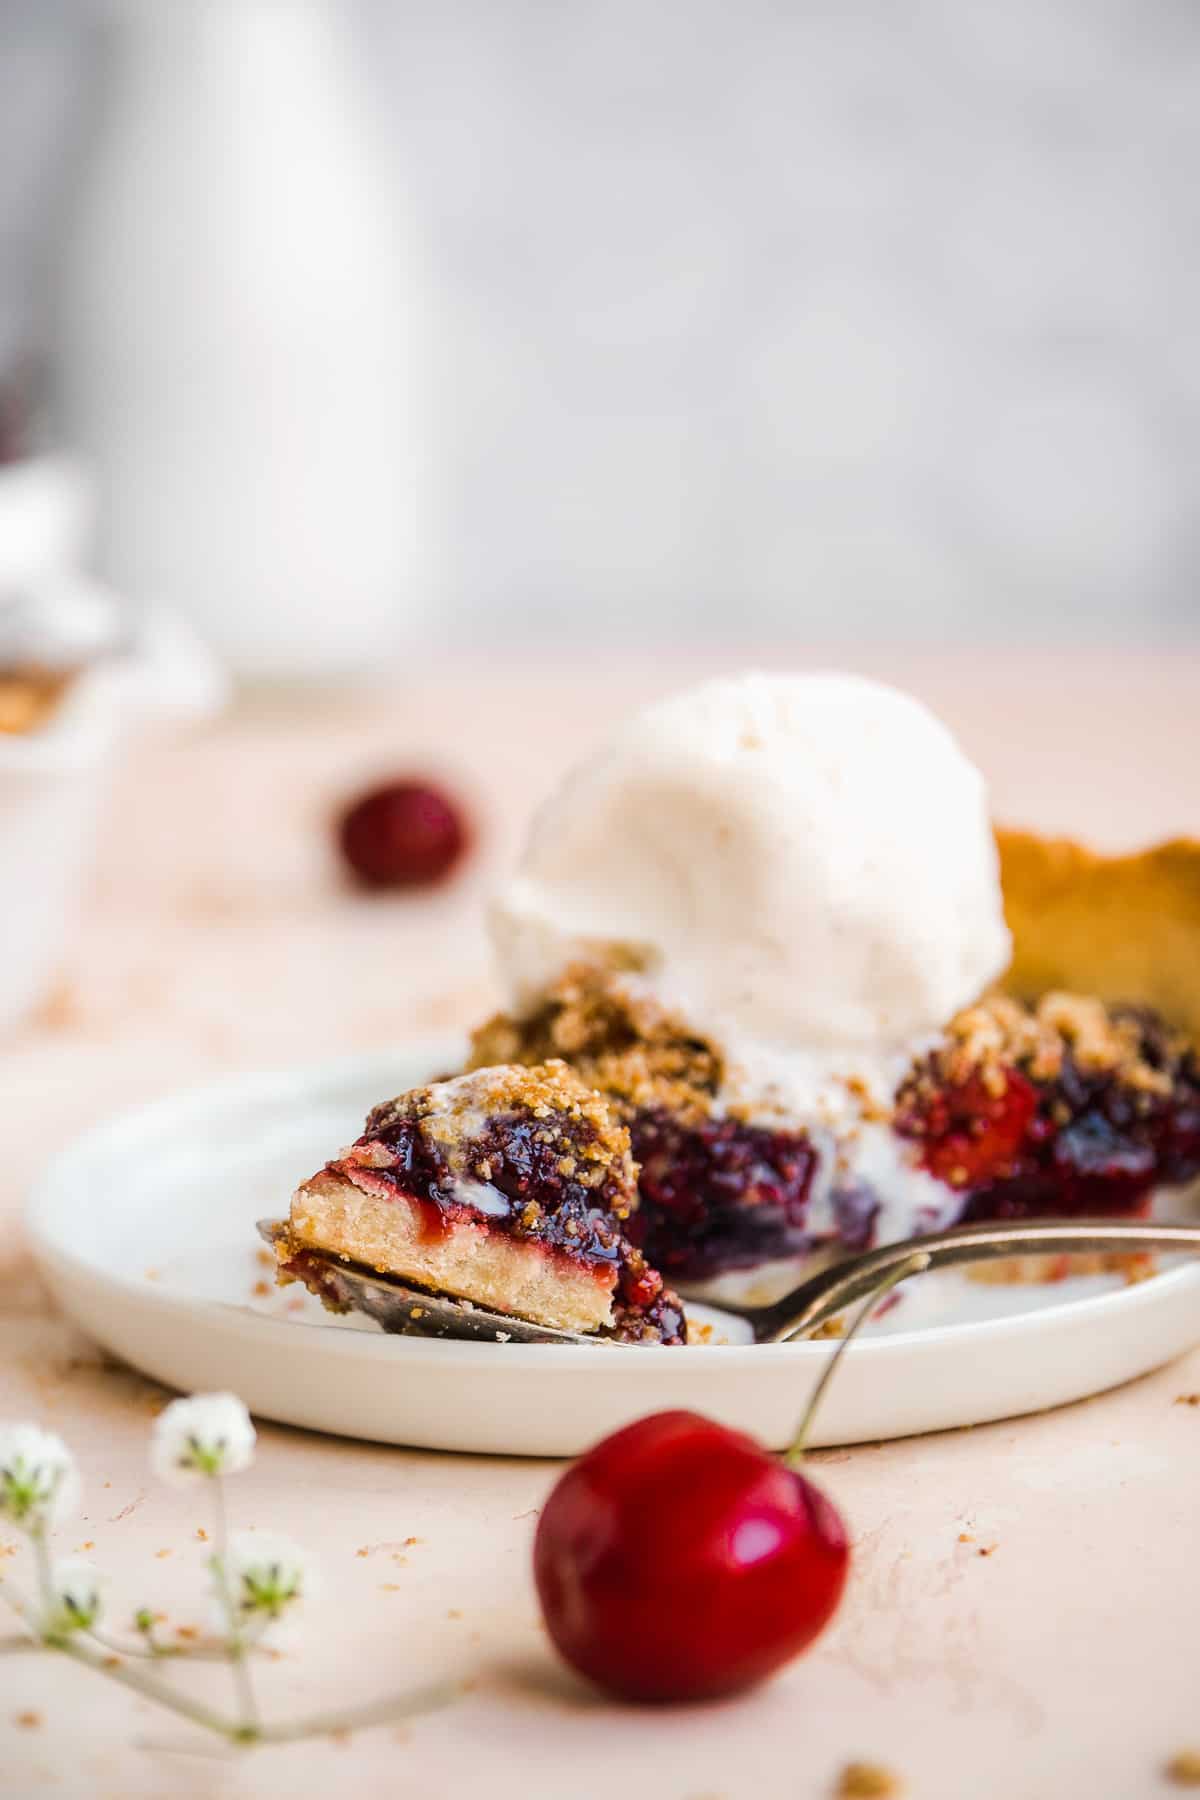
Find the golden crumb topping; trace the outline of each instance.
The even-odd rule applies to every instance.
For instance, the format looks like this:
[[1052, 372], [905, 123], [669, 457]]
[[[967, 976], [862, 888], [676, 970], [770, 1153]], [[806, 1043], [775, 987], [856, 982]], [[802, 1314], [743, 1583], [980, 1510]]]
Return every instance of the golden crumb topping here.
[[487, 1022], [474, 1034], [470, 1064], [474, 1070], [496, 1062], [541, 1063], [547, 1058], [566, 1058], [582, 1080], [615, 1101], [621, 1110], [663, 1108], [685, 1118], [705, 1116], [722, 1081], [722, 1060], [713, 1046], [689, 1033], [683, 1022], [667, 1013], [621, 972], [578, 966], [568, 971], [535, 1012], [523, 1018], [500, 1013]]
[[939, 1075], [957, 1085], [976, 1074], [991, 1093], [1004, 1093], [1007, 1069], [1016, 1067], [1036, 1082], [1053, 1081], [1060, 1073], [1066, 1052], [1081, 1070], [1114, 1075], [1122, 1084], [1145, 1093], [1170, 1093], [1171, 1073], [1147, 1060], [1145, 1035], [1135, 1017], [1112, 1010], [1094, 998], [1054, 991], [1046, 994], [1033, 1007], [1001, 994], [992, 994], [954, 1018], [947, 1029], [945, 1046], [935, 1056]]
[[[724, 1079], [723, 1057], [714, 1045], [696, 1036], [625, 974], [592, 966], [571, 969], [534, 1012], [524, 1017], [499, 1013], [474, 1035], [469, 1067], [478, 1071], [490, 1064], [527, 1065], [563, 1058], [586, 1086], [603, 1094], [626, 1121], [639, 1112], [663, 1110], [687, 1126], [711, 1116]], [[976, 1081], [995, 1098], [1003, 1097], [1014, 1069], [1043, 1086], [1058, 1081], [1068, 1060], [1082, 1075], [1105, 1075], [1147, 1099], [1172, 1093], [1172, 1064], [1185, 1050], [1184, 1040], [1147, 1023], [1146, 1017], [1087, 996], [1051, 990], [1032, 1005], [995, 991], [951, 1020], [932, 1053], [918, 1061], [901, 1087], [900, 1104], [905, 1111], [923, 1094]], [[893, 1112], [862, 1088], [856, 1095], [865, 1117], [885, 1122]], [[722, 1113], [739, 1118], [743, 1110], [722, 1094]]]
[[484, 1145], [497, 1119], [521, 1118], [535, 1125], [538, 1142], [558, 1153], [558, 1173], [588, 1189], [614, 1176], [631, 1192], [636, 1180], [628, 1131], [606, 1099], [560, 1059], [552, 1058], [530, 1065], [511, 1062], [475, 1069], [461, 1076], [420, 1088], [374, 1110], [368, 1122], [368, 1134], [386, 1136], [390, 1124], [402, 1119], [416, 1124], [453, 1174], [485, 1182], [492, 1178]]

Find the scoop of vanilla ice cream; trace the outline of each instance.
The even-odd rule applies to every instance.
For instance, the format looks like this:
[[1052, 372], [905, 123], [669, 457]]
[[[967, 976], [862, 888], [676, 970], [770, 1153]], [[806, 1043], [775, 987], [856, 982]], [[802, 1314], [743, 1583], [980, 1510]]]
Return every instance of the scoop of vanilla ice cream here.
[[528, 1008], [572, 963], [613, 960], [637, 969], [658, 999], [713, 1041], [748, 1041], [779, 1052], [877, 1052], [929, 1036], [1003, 971], [1010, 954], [984, 783], [946, 728], [917, 700], [876, 682], [840, 673], [782, 675], [750, 674], [709, 683], [633, 716], [602, 751], [573, 770], [537, 815], [519, 870], [493, 908], [494, 938], [513, 1003]]

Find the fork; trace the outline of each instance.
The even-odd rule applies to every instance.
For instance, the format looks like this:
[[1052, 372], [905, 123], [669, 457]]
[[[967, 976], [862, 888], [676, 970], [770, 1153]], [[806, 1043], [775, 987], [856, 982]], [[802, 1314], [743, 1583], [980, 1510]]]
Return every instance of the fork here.
[[[755, 1344], [779, 1343], [807, 1337], [852, 1304], [874, 1292], [892, 1276], [899, 1280], [922, 1271], [1032, 1254], [1075, 1255], [1093, 1253], [1164, 1251], [1200, 1253], [1200, 1224], [1077, 1220], [959, 1226], [873, 1249], [826, 1266], [776, 1301], [755, 1305], [713, 1301], [713, 1307], [749, 1323]], [[321, 1260], [323, 1277], [333, 1299], [372, 1317], [389, 1333], [451, 1339], [630, 1347], [615, 1340], [554, 1328], [476, 1306], [472, 1302], [424, 1291], [337, 1258], [309, 1250]], [[266, 1241], [273, 1242], [282, 1227], [264, 1219], [257, 1227]]]

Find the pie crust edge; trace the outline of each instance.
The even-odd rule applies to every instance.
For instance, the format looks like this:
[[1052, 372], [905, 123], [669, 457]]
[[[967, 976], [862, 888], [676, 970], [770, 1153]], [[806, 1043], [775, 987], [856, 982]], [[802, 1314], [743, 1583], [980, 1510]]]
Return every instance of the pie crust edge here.
[[1181, 836], [1134, 854], [1108, 856], [1067, 838], [1047, 838], [1026, 830], [996, 829], [1006, 913], [1014, 942], [1013, 959], [1002, 986], [1017, 997], [1028, 1001], [1054, 989], [1094, 996], [1108, 1003], [1127, 1002], [1152, 1006], [1167, 1022], [1200, 1043], [1200, 840]]

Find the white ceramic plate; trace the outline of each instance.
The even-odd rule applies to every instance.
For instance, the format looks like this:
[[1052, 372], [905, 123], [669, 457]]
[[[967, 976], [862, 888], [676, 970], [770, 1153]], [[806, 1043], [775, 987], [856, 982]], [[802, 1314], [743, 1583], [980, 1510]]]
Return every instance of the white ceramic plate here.
[[[422, 1447], [526, 1455], [573, 1455], [611, 1429], [657, 1408], [694, 1407], [782, 1448], [789, 1440], [808, 1391], [835, 1346], [828, 1341], [762, 1347], [737, 1340], [742, 1328], [726, 1316], [729, 1342], [684, 1349], [471, 1344], [386, 1336], [367, 1321], [332, 1317], [297, 1287], [275, 1289], [254, 1229], [257, 1217], [285, 1212], [292, 1186], [358, 1132], [370, 1105], [460, 1061], [462, 1044], [441, 1042], [277, 1075], [244, 1077], [131, 1112], [98, 1129], [56, 1158], [32, 1197], [29, 1220], [37, 1263], [65, 1312], [102, 1345], [149, 1375], [182, 1390], [234, 1389], [259, 1416], [328, 1432]], [[1200, 1267], [1181, 1265], [1135, 1287], [1083, 1276], [1046, 1287], [987, 1286], [948, 1272], [921, 1277], [907, 1285], [900, 1303], [852, 1348], [824, 1406], [815, 1441], [828, 1444], [873, 1440], [1018, 1415], [1080, 1398], [1144, 1373], [1200, 1341]]]

